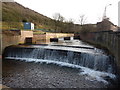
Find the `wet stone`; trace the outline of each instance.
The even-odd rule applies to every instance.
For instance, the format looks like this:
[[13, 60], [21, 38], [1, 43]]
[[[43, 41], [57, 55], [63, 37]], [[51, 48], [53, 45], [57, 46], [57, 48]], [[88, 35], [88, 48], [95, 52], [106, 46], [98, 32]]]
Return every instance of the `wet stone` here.
[[[97, 82], [92, 82], [88, 80], [85, 79], [85, 76], [81, 75], [79, 75], [79, 70], [75, 69], [73, 69], [65, 67], [63, 68], [56, 65], [48, 65], [37, 63], [30, 63], [24, 62], [13, 60], [4, 60], [3, 63], [3, 84], [9, 87], [14, 88], [90, 88], [88, 87], [97, 88], [103, 88], [108, 87], [103, 84], [105, 83]], [[7, 69], [9, 68], [15, 68], [13, 69]], [[17, 64], [14, 64], [15, 63]]]

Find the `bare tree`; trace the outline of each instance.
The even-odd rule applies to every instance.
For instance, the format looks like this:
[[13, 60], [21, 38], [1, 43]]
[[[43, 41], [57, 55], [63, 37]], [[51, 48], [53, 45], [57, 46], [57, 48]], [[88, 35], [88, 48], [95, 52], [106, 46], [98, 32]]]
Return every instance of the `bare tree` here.
[[85, 24], [87, 17], [86, 19], [85, 15], [81, 15], [80, 14], [79, 21], [81, 25]]
[[53, 19], [57, 21], [63, 22], [65, 18], [59, 13], [55, 13], [53, 16]]
[[75, 20], [71, 18], [70, 18], [68, 22], [69, 23], [75, 24], [74, 23]]
[[65, 19], [60, 13], [55, 13], [53, 16], [53, 17], [55, 24], [55, 32], [57, 32], [57, 31], [61, 26], [62, 28], [62, 24]]
[[75, 26], [74, 22], [75, 20], [71, 18], [70, 18], [68, 22], [68, 32], [74, 32], [74, 26]]

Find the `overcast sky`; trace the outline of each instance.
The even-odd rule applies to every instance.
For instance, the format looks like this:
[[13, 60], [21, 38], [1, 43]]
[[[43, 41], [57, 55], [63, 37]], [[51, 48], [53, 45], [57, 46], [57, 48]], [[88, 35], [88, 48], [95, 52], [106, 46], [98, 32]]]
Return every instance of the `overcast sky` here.
[[36, 11], [42, 14], [51, 18], [52, 18], [55, 13], [59, 13], [68, 20], [72, 18], [73, 19], [74, 19], [76, 23], [80, 23], [78, 22], [79, 16], [84, 14], [87, 18], [86, 24], [87, 23], [93, 23], [93, 24], [97, 23], [97, 22], [102, 20], [102, 18], [105, 7], [106, 6], [110, 4], [112, 4], [112, 5], [107, 7], [107, 11], [106, 13], [107, 17], [111, 18], [110, 19], [114, 24], [118, 25], [118, 3], [120, 0], [13, 0], [23, 5], [24, 6]]

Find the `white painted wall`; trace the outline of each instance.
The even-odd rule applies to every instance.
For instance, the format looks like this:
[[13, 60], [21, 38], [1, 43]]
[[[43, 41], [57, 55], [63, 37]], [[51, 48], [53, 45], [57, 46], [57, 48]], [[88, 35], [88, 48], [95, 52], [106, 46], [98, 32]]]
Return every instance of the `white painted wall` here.
[[34, 25], [35, 24], [31, 23], [31, 30], [34, 30]]

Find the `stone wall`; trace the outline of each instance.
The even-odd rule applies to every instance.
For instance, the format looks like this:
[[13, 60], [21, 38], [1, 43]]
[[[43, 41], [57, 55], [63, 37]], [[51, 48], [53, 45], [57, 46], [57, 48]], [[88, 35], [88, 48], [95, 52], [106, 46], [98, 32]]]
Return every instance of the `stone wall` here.
[[108, 49], [110, 53], [114, 55], [116, 59], [117, 65], [119, 69], [118, 69], [120, 73], [120, 31], [116, 32], [110, 31], [100, 31], [98, 32], [94, 32], [86, 33], [85, 35], [81, 34], [80, 33], [80, 38], [85, 41], [89, 42], [96, 45], [99, 45]]
[[49, 43], [50, 42], [50, 38], [55, 38], [66, 37], [71, 36], [69, 37], [74, 36], [73, 34], [61, 33], [51, 33], [39, 34], [33, 35], [33, 31], [27, 31], [21, 30], [17, 30], [13, 31], [15, 30], [9, 31], [11, 30], [8, 30], [4, 31], [1, 33], [2, 37], [1, 51], [3, 51], [5, 47], [12, 45], [24, 44], [26, 41], [25, 42], [26, 38], [32, 38], [32, 43], [34, 44]]
[[50, 43], [50, 38], [57, 38], [66, 37], [70, 37], [74, 36], [74, 34], [62, 33], [47, 33], [43, 34], [33, 35], [33, 44], [39, 44], [43, 43], [47, 44]]
[[25, 38], [29, 37], [33, 37], [33, 32], [31, 31], [20, 31], [22, 30], [13, 31], [5, 30], [7, 31], [3, 31], [2, 34], [1, 32], [2, 38], [1, 46], [2, 44], [1, 49], [1, 51], [3, 51], [5, 47], [12, 45], [17, 45], [21, 43], [24, 43], [25, 42]]
[[33, 35], [33, 44], [39, 44], [46, 43], [46, 34], [35, 34], [37, 35]]
[[75, 34], [63, 33], [46, 33], [46, 41], [49, 42], [50, 42], [50, 38], [56, 38], [69, 37], [73, 37], [74, 35]]
[[3, 37], [2, 40], [2, 45], [1, 43], [2, 47], [1, 45], [1, 51], [3, 51], [5, 47], [12, 45], [17, 45], [19, 43], [20, 37], [21, 36], [10, 36], [3, 34], [2, 37]]
[[117, 31], [118, 30], [118, 26], [115, 25], [107, 19], [105, 19], [102, 21], [97, 23], [97, 30], [99, 31], [108, 30]]
[[46, 39], [55, 38], [66, 37], [70, 37], [74, 36], [74, 34], [62, 33], [46, 33]]
[[25, 31], [21, 30], [20, 38], [19, 43], [25, 43], [25, 38], [30, 38], [31, 37], [32, 39], [33, 35], [33, 31]]

